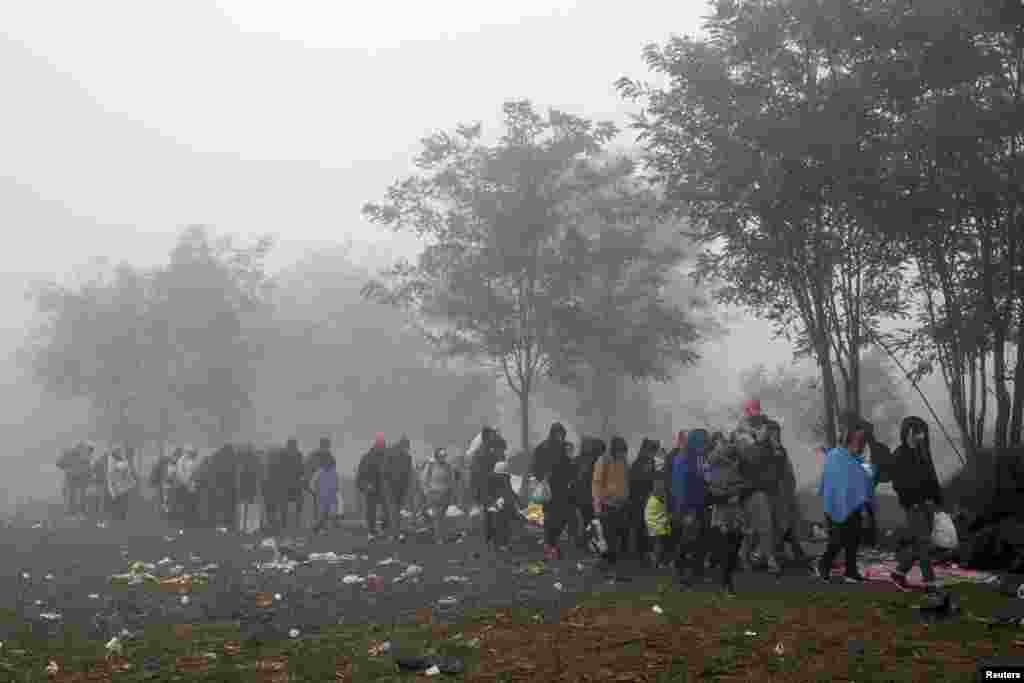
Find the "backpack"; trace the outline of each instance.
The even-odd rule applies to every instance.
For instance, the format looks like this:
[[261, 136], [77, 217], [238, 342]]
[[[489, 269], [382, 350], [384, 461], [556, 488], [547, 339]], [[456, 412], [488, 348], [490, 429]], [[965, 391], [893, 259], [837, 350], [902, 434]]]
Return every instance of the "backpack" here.
[[707, 502], [714, 504], [726, 502], [733, 498], [745, 495], [751, 488], [750, 484], [742, 474], [740, 464], [739, 449], [733, 444], [726, 444], [719, 447], [705, 457], [705, 477]]

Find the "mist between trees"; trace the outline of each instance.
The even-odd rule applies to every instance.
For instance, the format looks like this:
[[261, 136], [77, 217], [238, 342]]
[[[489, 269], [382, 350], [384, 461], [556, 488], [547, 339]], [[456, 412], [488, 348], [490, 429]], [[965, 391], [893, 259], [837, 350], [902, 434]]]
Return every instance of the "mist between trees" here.
[[1024, 190], [1022, 183], [1024, 8], [1008, 0], [712, 2], [702, 38], [678, 37], [642, 52], [659, 86], [619, 79], [622, 97], [637, 104], [635, 153], [623, 158], [608, 151], [619, 132], [614, 125], [516, 100], [503, 104], [504, 126], [487, 144], [481, 124], [460, 124], [424, 137], [414, 176], [399, 179], [363, 211], [382, 231], [411, 232], [423, 241], [419, 256], [377, 273], [363, 271], [339, 250], [272, 275], [262, 266], [273, 239], [242, 247], [199, 225], [184, 230], [165, 267], [147, 270], [124, 264], [80, 283], [41, 285], [33, 294], [42, 321], [26, 349], [37, 379], [56, 395], [87, 400], [94, 437], [128, 443], [263, 441], [334, 436], [342, 462], [352, 463], [374, 433], [407, 434], [422, 446], [463, 445], [484, 422], [502, 425], [514, 450], [537, 443], [549, 419], [562, 419], [578, 434], [662, 437], [691, 426], [732, 427], [739, 409], [700, 378], [702, 344], [728, 332], [722, 312], [734, 309], [767, 321], [812, 368], [769, 372], [754, 357], [730, 359], [731, 372], [745, 371], [743, 388], [784, 419], [787, 438], [804, 445], [836, 443], [838, 416], [847, 409], [872, 419], [883, 438], [909, 412], [933, 419], [910, 386], [939, 377], [936, 415], [962, 458], [1021, 443], [1024, 402]]

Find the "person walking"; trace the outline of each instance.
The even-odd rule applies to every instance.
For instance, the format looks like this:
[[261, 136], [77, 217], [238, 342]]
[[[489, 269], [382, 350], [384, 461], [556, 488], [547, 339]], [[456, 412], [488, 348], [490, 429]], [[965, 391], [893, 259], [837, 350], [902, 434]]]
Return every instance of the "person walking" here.
[[404, 434], [395, 446], [388, 450], [383, 463], [381, 480], [383, 497], [391, 527], [389, 530], [394, 540], [400, 540], [404, 537], [402, 531], [402, 508], [407, 500], [413, 473], [413, 466], [410, 440]]
[[604, 566], [611, 581], [619, 581], [618, 562], [628, 538], [628, 506], [629, 500], [627, 452], [629, 447], [621, 436], [615, 436], [611, 439], [609, 451], [602, 455], [595, 465], [592, 484], [592, 492], [595, 516], [599, 519], [608, 548], [604, 558]]
[[531, 474], [538, 481], [547, 481], [552, 497], [543, 505], [544, 519], [545, 560], [558, 560], [561, 556], [558, 542], [568, 522], [568, 516], [572, 511], [570, 497], [570, 485], [575, 475], [575, 469], [568, 453], [565, 427], [557, 422], [550, 427], [548, 439], [541, 443], [535, 450]]
[[337, 526], [338, 503], [337, 496], [339, 485], [336, 460], [330, 449], [330, 440], [326, 437], [321, 439], [320, 446], [314, 454], [319, 473], [316, 480], [317, 500], [317, 521], [312, 530], [314, 535], [321, 533], [333, 519]]
[[900, 504], [906, 516], [910, 542], [899, 551], [897, 569], [890, 576], [899, 587], [908, 588], [907, 575], [915, 563], [919, 563], [926, 589], [933, 591], [937, 589], [935, 572], [931, 562], [932, 538], [935, 512], [943, 503], [942, 487], [939, 483], [930, 449], [928, 425], [920, 417], [912, 416], [902, 420], [900, 431], [900, 445], [893, 454], [890, 469], [891, 480]]
[[454, 467], [448, 461], [448, 453], [446, 448], [441, 447], [435, 449], [432, 459], [423, 467], [421, 483], [427, 509], [433, 525], [435, 543], [442, 544], [446, 538], [446, 526], [448, 509], [453, 503], [456, 485], [456, 479]]
[[799, 523], [802, 517], [797, 496], [797, 483], [794, 465], [781, 441], [781, 425], [774, 421], [769, 421], [768, 426], [769, 443], [782, 463], [783, 469], [778, 494], [775, 499], [774, 515], [776, 551], [777, 555], [783, 551], [786, 545], [790, 546], [794, 560], [809, 569], [809, 559], [799, 539]]
[[828, 532], [828, 545], [818, 564], [817, 577], [823, 580], [830, 580], [833, 562], [841, 549], [845, 551], [846, 566], [843, 579], [850, 584], [864, 581], [858, 569], [857, 556], [863, 532], [863, 511], [873, 485], [873, 474], [864, 467], [863, 453], [866, 443], [864, 431], [852, 431], [846, 435], [844, 446], [831, 449], [826, 455], [823, 475], [818, 494], [824, 499], [824, 509]]
[[653, 490], [653, 482], [655, 474], [655, 458], [660, 448], [660, 442], [644, 437], [636, 458], [629, 468], [629, 484], [630, 500], [628, 513], [631, 542], [631, 550], [641, 557], [647, 556], [651, 550], [647, 532], [647, 527], [645, 519], [645, 511], [647, 500]]
[[686, 450], [673, 458], [672, 485], [672, 511], [673, 527], [677, 527], [678, 551], [676, 562], [676, 575], [680, 585], [689, 586], [704, 576], [706, 558], [708, 550], [708, 525], [704, 473], [708, 435], [705, 429], [696, 429], [687, 433]]
[[370, 540], [375, 539], [377, 532], [377, 516], [378, 508], [384, 509], [386, 527], [390, 526], [386, 508], [383, 497], [382, 471], [387, 452], [386, 442], [384, 433], [377, 433], [372, 448], [362, 457], [357, 468], [356, 484], [359, 491], [364, 496], [367, 531]]
[[507, 461], [495, 462], [493, 474], [489, 477], [487, 501], [485, 508], [486, 529], [485, 540], [495, 551], [505, 552], [509, 551], [510, 531], [513, 520], [519, 515], [520, 502], [512, 486]]
[[579, 532], [575, 540], [579, 548], [586, 548], [590, 535], [591, 525], [594, 518], [594, 508], [592, 494], [593, 473], [597, 461], [607, 448], [603, 440], [590, 437], [583, 437], [580, 444], [579, 455], [574, 462], [575, 477], [571, 492], [572, 505], [580, 521]]

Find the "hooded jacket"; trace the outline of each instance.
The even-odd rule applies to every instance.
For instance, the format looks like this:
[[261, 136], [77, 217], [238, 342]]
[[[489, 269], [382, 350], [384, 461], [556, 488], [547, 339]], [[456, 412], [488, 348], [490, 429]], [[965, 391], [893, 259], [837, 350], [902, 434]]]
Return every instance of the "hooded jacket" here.
[[547, 480], [550, 486], [553, 498], [566, 498], [575, 474], [575, 469], [572, 461], [567, 452], [566, 444], [563, 440], [566, 433], [565, 428], [559, 423], [554, 423], [549, 432], [549, 437], [535, 449], [531, 473], [537, 480]]
[[844, 447], [831, 449], [826, 455], [824, 471], [819, 491], [824, 500], [824, 511], [829, 518], [839, 524], [844, 523], [850, 515], [862, 509], [870, 498], [870, 491], [873, 484], [871, 475], [865, 470], [863, 458], [853, 454]]
[[[932, 499], [941, 506], [943, 502], [942, 491], [936, 473], [930, 450], [930, 443], [927, 436], [927, 424], [919, 418], [909, 417], [902, 421], [900, 432], [901, 445], [894, 451], [887, 470], [902, 507], [908, 508]], [[919, 448], [912, 448], [908, 443], [911, 430], [924, 430], [926, 435]]]
[[655, 456], [660, 445], [655, 441], [648, 439], [644, 439], [636, 459], [629, 468], [629, 483], [630, 499], [634, 505], [643, 505], [653, 490], [655, 471]]
[[607, 505], [618, 506], [626, 503], [629, 499], [629, 490], [626, 459], [627, 445], [621, 437], [615, 436], [611, 441], [610, 449], [600, 457], [595, 465], [592, 482], [592, 496], [595, 502], [601, 502]]
[[706, 454], [707, 432], [701, 428], [688, 433], [685, 454], [675, 457], [672, 462], [672, 513], [678, 515], [702, 509], [705, 505], [705, 491], [704, 470]]
[[371, 494], [379, 494], [382, 490], [382, 472], [384, 460], [387, 456], [386, 447], [382, 446], [375, 442], [374, 446], [362, 457], [357, 467], [356, 485], [361, 492]]

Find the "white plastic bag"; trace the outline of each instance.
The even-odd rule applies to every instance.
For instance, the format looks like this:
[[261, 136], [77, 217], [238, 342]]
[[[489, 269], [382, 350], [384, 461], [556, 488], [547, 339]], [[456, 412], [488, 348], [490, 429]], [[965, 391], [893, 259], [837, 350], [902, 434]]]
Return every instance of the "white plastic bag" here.
[[529, 499], [531, 503], [543, 505], [547, 503], [551, 500], [552, 494], [549, 484], [545, 481], [541, 481], [533, 480], [531, 487]]
[[958, 537], [955, 525], [951, 517], [947, 512], [941, 511], [937, 511], [934, 515], [934, 520], [932, 536], [932, 542], [936, 547], [949, 550], [957, 549], [958, 545]]
[[590, 536], [591, 548], [595, 553], [600, 554], [607, 552], [608, 546], [600, 520], [595, 518], [591, 521], [590, 528]]

